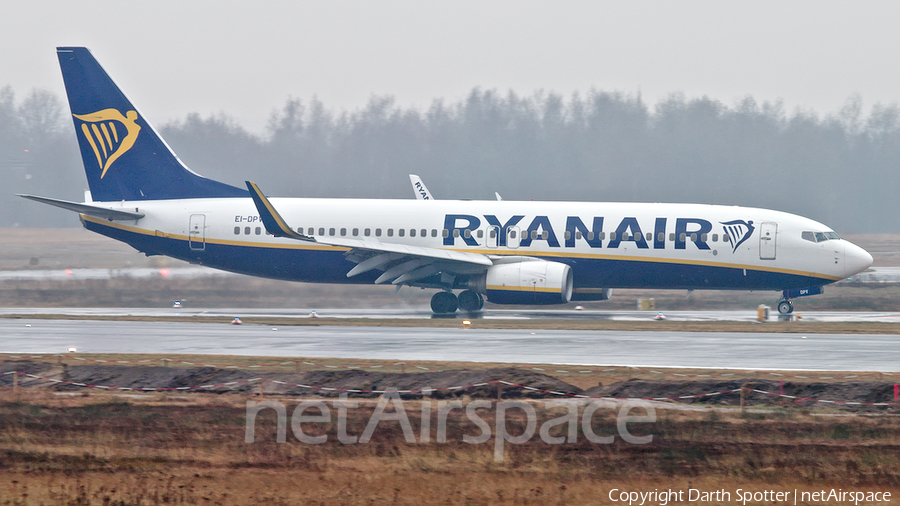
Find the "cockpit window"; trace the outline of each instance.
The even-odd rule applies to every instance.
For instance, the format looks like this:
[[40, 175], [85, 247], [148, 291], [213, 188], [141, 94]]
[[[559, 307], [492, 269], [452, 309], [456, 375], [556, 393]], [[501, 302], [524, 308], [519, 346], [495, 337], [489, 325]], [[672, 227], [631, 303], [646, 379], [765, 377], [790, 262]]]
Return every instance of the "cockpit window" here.
[[803, 231], [801, 234], [802, 239], [812, 242], [823, 242], [829, 240], [838, 240], [841, 238], [834, 231], [821, 232]]

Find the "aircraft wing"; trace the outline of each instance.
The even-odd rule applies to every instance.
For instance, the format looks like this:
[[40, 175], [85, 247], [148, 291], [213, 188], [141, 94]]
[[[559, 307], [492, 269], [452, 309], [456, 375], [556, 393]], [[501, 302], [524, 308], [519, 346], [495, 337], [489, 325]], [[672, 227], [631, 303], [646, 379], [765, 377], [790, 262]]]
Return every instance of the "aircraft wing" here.
[[311, 237], [295, 231], [290, 227], [255, 183], [247, 181], [247, 185], [267, 232], [277, 237], [282, 237], [325, 245], [350, 248], [345, 257], [358, 264], [346, 274], [348, 278], [375, 269], [383, 270], [383, 274], [376, 279], [375, 283], [411, 284], [439, 273], [453, 276], [463, 274], [476, 274], [484, 271], [494, 263], [488, 256], [481, 254], [389, 243], [363, 238]]

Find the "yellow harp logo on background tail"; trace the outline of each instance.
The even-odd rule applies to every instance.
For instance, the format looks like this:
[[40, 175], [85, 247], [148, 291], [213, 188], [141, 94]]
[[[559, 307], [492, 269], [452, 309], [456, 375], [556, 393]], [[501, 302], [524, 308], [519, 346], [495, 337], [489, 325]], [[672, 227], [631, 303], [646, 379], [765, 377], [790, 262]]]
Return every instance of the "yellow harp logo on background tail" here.
[[96, 156], [98, 164], [102, 170], [100, 178], [102, 179], [111, 165], [134, 145], [141, 127], [135, 123], [138, 117], [136, 111], [130, 110], [124, 115], [118, 110], [110, 108], [88, 114], [81, 115], [73, 114], [74, 117], [82, 121], [81, 130]]

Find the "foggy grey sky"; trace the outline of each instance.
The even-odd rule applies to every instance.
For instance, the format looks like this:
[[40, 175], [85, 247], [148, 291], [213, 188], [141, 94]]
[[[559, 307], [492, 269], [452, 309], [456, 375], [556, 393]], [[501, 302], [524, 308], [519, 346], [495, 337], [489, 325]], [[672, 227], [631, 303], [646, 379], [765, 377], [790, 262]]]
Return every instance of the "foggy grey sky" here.
[[289, 96], [307, 100], [315, 94], [330, 108], [353, 110], [363, 106], [371, 95], [395, 95], [399, 105], [426, 108], [435, 97], [458, 102], [475, 86], [528, 93], [541, 89], [569, 95], [574, 91], [615, 90], [641, 94], [651, 105], [671, 92], [683, 91], [688, 97], [707, 95], [730, 105], [749, 94], [761, 102], [782, 98], [789, 113], [798, 107], [823, 114], [837, 112], [852, 93], [860, 93], [867, 113], [873, 104], [900, 102], [900, 2], [752, 1], [704, 1], [550, 2], [510, 1], [248, 2], [228, 0], [130, 2], [54, 0], [29, 2], [4, 2], [0, 12], [0, 86], [11, 85], [20, 97], [36, 86], [64, 95], [54, 48], [59, 45], [87, 45], [152, 123], [159, 125], [191, 113], [228, 113], [253, 132], [261, 133], [272, 110], [281, 106]]

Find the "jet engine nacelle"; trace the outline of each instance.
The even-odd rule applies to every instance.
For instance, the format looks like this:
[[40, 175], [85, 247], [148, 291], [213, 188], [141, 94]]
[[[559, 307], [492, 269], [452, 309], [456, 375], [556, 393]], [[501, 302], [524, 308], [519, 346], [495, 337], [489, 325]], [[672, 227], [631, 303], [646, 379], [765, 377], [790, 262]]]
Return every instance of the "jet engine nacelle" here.
[[489, 301], [499, 304], [563, 304], [571, 301], [573, 289], [573, 274], [571, 268], [566, 264], [541, 260], [527, 260], [518, 262], [498, 264], [490, 267], [484, 277], [484, 289]]

